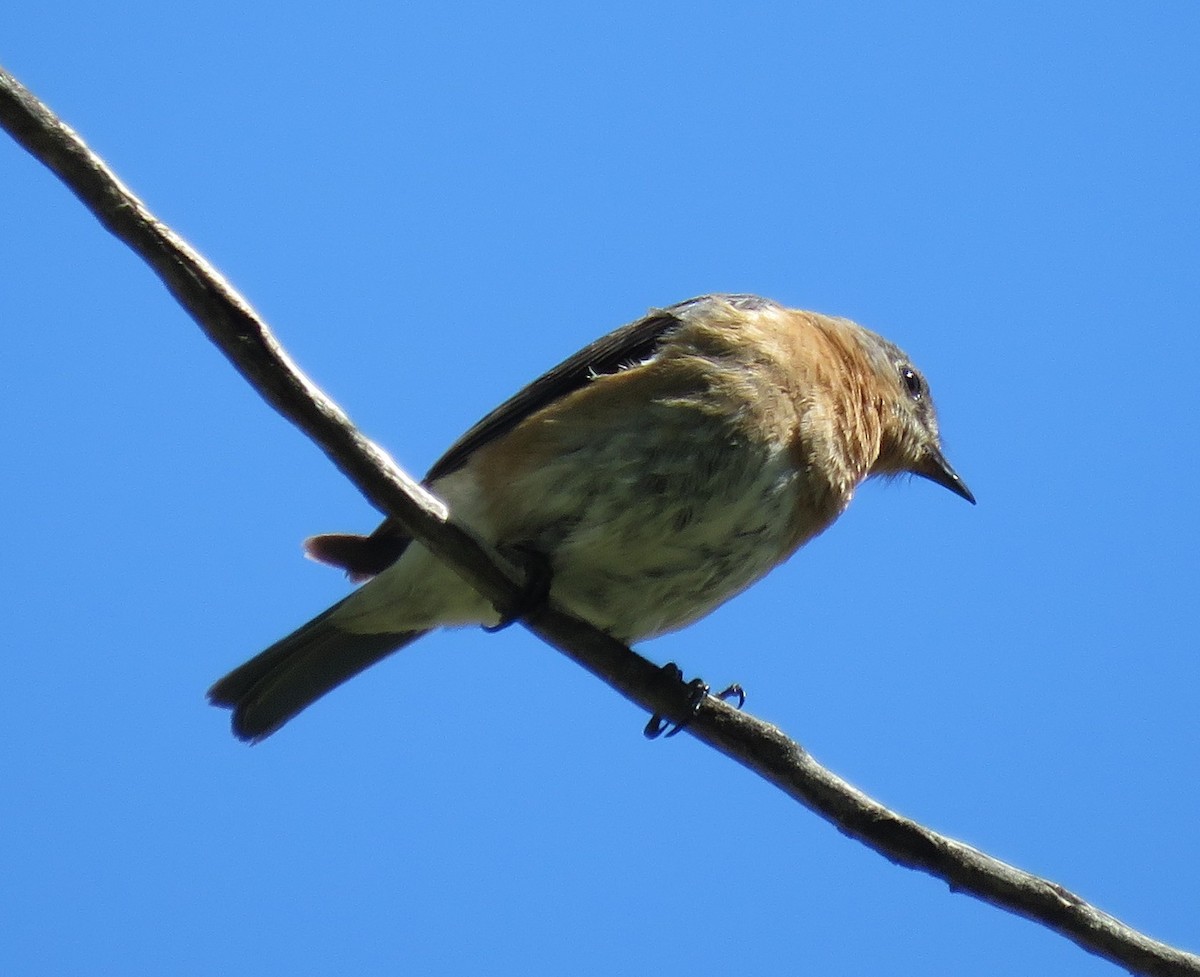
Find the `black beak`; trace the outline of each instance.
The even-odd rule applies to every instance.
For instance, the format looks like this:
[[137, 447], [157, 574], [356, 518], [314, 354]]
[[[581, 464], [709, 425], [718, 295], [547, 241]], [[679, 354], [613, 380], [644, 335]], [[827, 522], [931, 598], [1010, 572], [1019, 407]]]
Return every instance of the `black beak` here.
[[929, 451], [921, 466], [913, 469], [914, 473], [930, 480], [946, 488], [974, 505], [976, 501], [972, 493], [938, 449], [934, 446]]

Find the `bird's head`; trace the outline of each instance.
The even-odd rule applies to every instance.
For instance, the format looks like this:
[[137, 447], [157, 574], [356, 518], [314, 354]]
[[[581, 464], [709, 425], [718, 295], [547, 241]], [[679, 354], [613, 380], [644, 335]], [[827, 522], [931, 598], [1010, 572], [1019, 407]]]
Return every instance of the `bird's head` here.
[[943, 454], [936, 412], [927, 381], [901, 349], [874, 334], [868, 334], [871, 355], [880, 392], [880, 404], [883, 424], [879, 456], [871, 469], [871, 474], [892, 475], [908, 472], [929, 479], [974, 504], [974, 496]]

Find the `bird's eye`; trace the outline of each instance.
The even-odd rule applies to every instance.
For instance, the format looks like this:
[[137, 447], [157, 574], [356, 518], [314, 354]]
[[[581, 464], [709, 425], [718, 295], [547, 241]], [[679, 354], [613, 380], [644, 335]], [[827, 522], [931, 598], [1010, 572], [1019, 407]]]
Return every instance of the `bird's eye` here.
[[907, 391], [913, 400], [921, 400], [925, 392], [925, 382], [921, 375], [908, 365], [901, 368], [901, 374], [902, 380]]

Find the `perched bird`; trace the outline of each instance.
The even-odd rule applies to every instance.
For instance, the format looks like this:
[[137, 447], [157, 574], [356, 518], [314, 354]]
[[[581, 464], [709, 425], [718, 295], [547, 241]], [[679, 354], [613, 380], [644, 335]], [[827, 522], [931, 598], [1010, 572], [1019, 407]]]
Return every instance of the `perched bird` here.
[[[643, 639], [686, 626], [746, 588], [831, 524], [847, 507], [858, 484], [870, 476], [912, 473], [934, 481], [973, 503], [973, 496], [942, 454], [935, 411], [926, 381], [898, 347], [849, 320], [791, 309], [753, 295], [711, 295], [655, 311], [591, 344], [538, 379], [476, 424], [431, 468], [424, 483], [448, 504], [453, 517], [499, 547], [537, 555], [549, 573], [549, 600], [625, 642]], [[389, 518], [371, 535], [325, 534], [306, 541], [308, 554], [367, 582], [331, 608], [218, 681], [208, 693], [212, 703], [233, 709], [233, 730], [241, 739], [261, 740], [343, 681], [436, 627], [498, 622], [494, 608]]]

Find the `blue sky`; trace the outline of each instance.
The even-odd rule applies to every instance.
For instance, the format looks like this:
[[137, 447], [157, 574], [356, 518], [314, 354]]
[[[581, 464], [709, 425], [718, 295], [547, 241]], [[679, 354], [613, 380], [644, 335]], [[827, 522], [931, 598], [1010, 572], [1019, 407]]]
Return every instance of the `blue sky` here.
[[[1063, 884], [1152, 935], [1200, 951], [1200, 734], [1195, 613], [1200, 577], [1196, 415], [1200, 353], [1200, 8], [1189, 2], [1150, 4], [433, 4], [78, 4], [49, 2], [0, 10], [0, 60], [74, 126], [161, 218], [193, 242], [255, 303], [302, 366], [415, 474], [485, 410], [590, 339], [655, 307], [708, 291], [749, 291], [862, 321], [907, 349], [932, 381], [951, 459], [980, 499], [975, 509], [925, 481], [865, 486], [842, 521], [765, 581], [690, 630], [644, 645], [646, 655], [749, 690], [748, 709], [786, 729], [841, 775], [911, 817]], [[0, 714], [0, 972], [25, 974], [652, 973], [993, 974], [1117, 974], [1062, 939], [884, 861], [687, 736], [648, 745], [635, 709], [520, 629], [437, 635], [341, 689], [263, 745], [245, 748], [202, 696], [211, 681], [346, 592], [343, 579], [299, 556], [306, 534], [371, 528], [377, 517], [320, 453], [256, 399], [151, 276], [39, 165], [0, 138], [0, 307], [6, 380], [0, 385], [6, 698]]]

